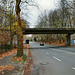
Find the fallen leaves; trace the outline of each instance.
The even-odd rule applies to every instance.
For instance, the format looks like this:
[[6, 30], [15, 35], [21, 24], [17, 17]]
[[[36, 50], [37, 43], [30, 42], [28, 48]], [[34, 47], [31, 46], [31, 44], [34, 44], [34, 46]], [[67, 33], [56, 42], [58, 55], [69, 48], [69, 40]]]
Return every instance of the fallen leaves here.
[[23, 49], [27, 48], [27, 46], [24, 46]]
[[27, 48], [30, 48], [30, 46], [31, 45], [27, 44]]
[[[54, 45], [65, 46], [65, 42], [62, 41], [60, 44], [59, 40], [55, 41], [57, 42], [51, 43], [50, 44], [50, 45]], [[46, 43], [49, 44], [49, 42]]]
[[4, 74], [5, 69], [6, 70], [9, 70], [10, 71], [14, 69], [14, 66], [8, 65], [3, 65], [5, 66], [0, 66], [0, 73], [3, 74]]
[[[0, 66], [0, 74], [5, 74], [4, 71], [10, 71], [14, 69], [16, 67], [9, 65], [11, 64], [7, 65], [4, 65]], [[17, 49], [14, 49], [14, 50], [1, 54], [0, 55], [0, 59], [4, 59], [3, 58], [14, 54], [17, 53]], [[27, 56], [26, 55], [19, 57], [14, 57], [10, 59], [15, 59], [17, 61], [22, 61], [26, 60]], [[25, 45], [24, 49], [24, 51], [26, 47]], [[14, 63], [14, 61], [11, 62]], [[1, 60], [0, 62], [1, 64]]]
[[[28, 56], [26, 66], [25, 71], [25, 75], [32, 75], [30, 74], [31, 72], [31, 66], [34, 65], [33, 58], [32, 60], [32, 55], [30, 49], [28, 51]], [[29, 48], [29, 45], [28, 46]]]
[[[14, 50], [1, 54], [0, 55], [0, 59], [4, 58], [4, 57], [12, 55], [16, 53], [17, 53], [17, 49], [14, 49]], [[23, 50], [26, 50], [24, 49], [28, 47], [26, 46], [24, 46]]]
[[24, 55], [20, 57], [15, 56], [10, 59], [14, 62], [11, 63], [15, 62], [22, 61], [24, 62], [26, 59], [27, 57], [28, 56]]
[[14, 50], [1, 54], [0, 55], [0, 59], [1, 59], [7, 56], [14, 55], [12, 54], [17, 53], [17, 49], [14, 49]]
[[1, 73], [4, 74], [3, 70]]

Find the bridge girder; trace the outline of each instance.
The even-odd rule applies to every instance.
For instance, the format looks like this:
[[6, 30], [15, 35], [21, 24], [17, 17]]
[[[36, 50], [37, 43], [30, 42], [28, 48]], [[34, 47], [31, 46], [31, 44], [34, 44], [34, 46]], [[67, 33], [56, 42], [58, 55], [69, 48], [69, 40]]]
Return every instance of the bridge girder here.
[[75, 28], [25, 28], [27, 29], [23, 28], [23, 34], [74, 34], [75, 32]]

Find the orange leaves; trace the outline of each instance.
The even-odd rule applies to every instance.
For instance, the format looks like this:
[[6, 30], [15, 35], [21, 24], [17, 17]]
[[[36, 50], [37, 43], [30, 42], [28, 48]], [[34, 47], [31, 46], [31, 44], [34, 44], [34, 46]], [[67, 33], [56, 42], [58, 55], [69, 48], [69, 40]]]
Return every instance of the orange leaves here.
[[30, 48], [30, 46], [31, 45], [27, 44], [27, 48]]
[[2, 73], [3, 74], [4, 74], [3, 70]]
[[23, 49], [27, 48], [27, 46], [24, 46]]
[[24, 60], [20, 57], [16, 59], [18, 60], [16, 61], [22, 61]]
[[[12, 54], [17, 53], [17, 49], [14, 49], [14, 50], [1, 54], [0, 55], [0, 59], [1, 59], [7, 56], [14, 55]], [[24, 51], [26, 47], [27, 46], [24, 46]], [[15, 58], [17, 58], [16, 56]], [[21, 59], [20, 58], [20, 60], [21, 60]]]
[[[28, 51], [28, 56], [26, 66], [25, 71], [25, 75], [30, 75], [31, 67], [33, 64], [34, 66], [33, 58], [32, 60], [32, 55], [30, 49]], [[27, 47], [29, 48], [30, 47], [28, 43]]]
[[10, 59], [14, 61], [12, 62], [24, 61], [25, 61], [26, 56], [23, 56], [19, 57], [14, 57]]
[[20, 57], [19, 56], [19, 61], [23, 61], [24, 60]]
[[58, 39], [55, 43], [51, 43], [51, 45], [56, 45], [65, 46], [65, 42], [63, 42], [59, 43]]
[[12, 55], [17, 52], [17, 49], [12, 50], [10, 53], [10, 51], [2, 54], [0, 54], [0, 59], [4, 58], [4, 57]]
[[14, 69], [14, 66], [6, 65], [2, 66], [0, 66], [0, 73], [3, 74], [5, 73], [2, 71], [9, 70], [10, 71]]

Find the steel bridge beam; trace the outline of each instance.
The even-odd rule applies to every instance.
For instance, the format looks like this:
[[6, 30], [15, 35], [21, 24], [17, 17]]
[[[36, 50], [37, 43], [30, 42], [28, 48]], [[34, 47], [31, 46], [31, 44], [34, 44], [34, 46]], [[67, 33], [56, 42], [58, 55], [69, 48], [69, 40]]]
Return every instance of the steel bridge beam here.
[[23, 34], [74, 34], [75, 32], [75, 28], [25, 28], [27, 29], [23, 28]]

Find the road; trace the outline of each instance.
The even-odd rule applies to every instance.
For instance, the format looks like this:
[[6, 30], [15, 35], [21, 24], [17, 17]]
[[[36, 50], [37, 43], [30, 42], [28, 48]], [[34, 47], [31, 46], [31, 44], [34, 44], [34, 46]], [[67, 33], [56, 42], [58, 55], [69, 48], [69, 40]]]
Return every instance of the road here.
[[[30, 43], [30, 50], [31, 50], [34, 62], [34, 64], [38, 66], [39, 68], [39, 75], [75, 75], [75, 48], [69, 47], [63, 47], [50, 45], [44, 44], [46, 45], [41, 47], [39, 43], [31, 42]], [[36, 75], [38, 75], [37, 73]]]

